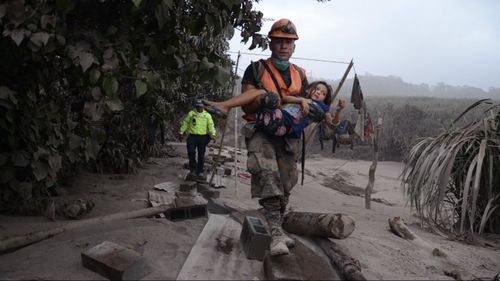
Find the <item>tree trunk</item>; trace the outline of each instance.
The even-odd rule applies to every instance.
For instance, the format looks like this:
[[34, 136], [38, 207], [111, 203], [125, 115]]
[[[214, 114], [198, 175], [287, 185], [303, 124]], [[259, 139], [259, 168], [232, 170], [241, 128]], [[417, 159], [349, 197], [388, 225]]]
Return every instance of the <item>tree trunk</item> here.
[[159, 206], [127, 212], [117, 213], [105, 216], [88, 219], [69, 223], [63, 226], [48, 230], [39, 231], [17, 236], [0, 241], [0, 253], [37, 242], [54, 236], [68, 230], [110, 221], [114, 220], [135, 218], [149, 216], [164, 212], [165, 212], [172, 207], [169, 205], [163, 205]]
[[343, 280], [366, 280], [366, 279], [361, 272], [361, 267], [358, 260], [355, 259], [346, 254], [341, 248], [332, 241], [328, 239], [319, 237], [314, 239], [314, 240], [322, 250], [323, 250], [330, 260], [331, 263], [341, 276]]
[[300, 235], [311, 236], [329, 237], [339, 239], [343, 239], [349, 236], [355, 230], [355, 222], [353, 218], [347, 215], [343, 214], [313, 213], [305, 212], [291, 212], [286, 214], [283, 221], [283, 228], [288, 232]]
[[380, 117], [377, 122], [377, 124], [375, 128], [375, 135], [373, 153], [373, 161], [370, 167], [369, 172], [369, 182], [365, 190], [365, 208], [370, 210], [371, 206], [371, 195], [373, 190], [375, 178], [375, 173], [378, 161], [380, 134], [381, 124], [382, 122]]

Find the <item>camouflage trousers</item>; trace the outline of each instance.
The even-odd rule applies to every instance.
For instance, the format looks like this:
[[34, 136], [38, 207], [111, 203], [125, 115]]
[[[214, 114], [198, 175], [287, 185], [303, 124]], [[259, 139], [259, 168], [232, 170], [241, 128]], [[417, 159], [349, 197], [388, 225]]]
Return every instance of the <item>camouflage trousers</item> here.
[[286, 209], [290, 192], [296, 184], [298, 180], [297, 162], [299, 154], [299, 143], [298, 139], [279, 137], [270, 137], [259, 131], [253, 131], [248, 126], [253, 126], [253, 123], [247, 123], [242, 129], [245, 137], [248, 153], [247, 168], [251, 175], [251, 193], [252, 197], [262, 198], [258, 201], [264, 208], [266, 217], [272, 229], [273, 225], [281, 227], [282, 217]]

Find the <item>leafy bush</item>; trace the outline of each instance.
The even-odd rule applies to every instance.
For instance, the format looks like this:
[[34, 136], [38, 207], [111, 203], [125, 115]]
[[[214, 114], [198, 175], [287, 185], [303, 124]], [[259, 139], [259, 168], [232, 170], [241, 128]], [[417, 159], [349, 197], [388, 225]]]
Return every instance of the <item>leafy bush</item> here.
[[99, 172], [133, 172], [140, 160], [147, 155], [147, 126], [151, 116], [169, 123], [181, 112], [185, 113], [196, 96], [224, 96], [230, 76], [231, 61], [225, 53], [228, 47], [227, 40], [232, 37], [235, 28], [239, 28], [244, 41], [252, 40], [251, 48], [267, 46], [265, 40], [258, 33], [262, 24], [262, 13], [252, 10], [252, 0], [199, 1], [177, 0], [125, 1], [13, 0], [0, 3], [0, 185], [0, 207], [3, 202], [29, 199], [33, 196], [44, 196], [64, 177], [72, 174], [78, 166], [84, 164]]

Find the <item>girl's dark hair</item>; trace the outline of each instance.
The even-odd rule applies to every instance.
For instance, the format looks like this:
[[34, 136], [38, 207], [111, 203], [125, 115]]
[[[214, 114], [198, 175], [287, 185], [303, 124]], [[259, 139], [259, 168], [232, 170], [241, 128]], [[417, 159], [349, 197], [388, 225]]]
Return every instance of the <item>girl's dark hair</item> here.
[[327, 88], [327, 92], [325, 98], [323, 102], [327, 105], [330, 106], [333, 101], [333, 91], [332, 87], [326, 82], [324, 81], [315, 81], [309, 84], [309, 89], [315, 89], [318, 84], [322, 84], [323, 85]]

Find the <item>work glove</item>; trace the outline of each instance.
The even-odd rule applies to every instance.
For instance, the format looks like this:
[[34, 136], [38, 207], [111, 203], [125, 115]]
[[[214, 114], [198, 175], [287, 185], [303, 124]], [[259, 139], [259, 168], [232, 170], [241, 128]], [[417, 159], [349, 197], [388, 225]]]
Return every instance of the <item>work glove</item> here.
[[280, 100], [279, 95], [273, 92], [267, 92], [259, 96], [260, 100], [260, 105], [264, 110], [268, 109], [274, 109], [278, 108], [280, 104]]
[[309, 112], [308, 117], [314, 122], [319, 122], [323, 120], [325, 113], [321, 108], [320, 106], [313, 102], [309, 104]]

